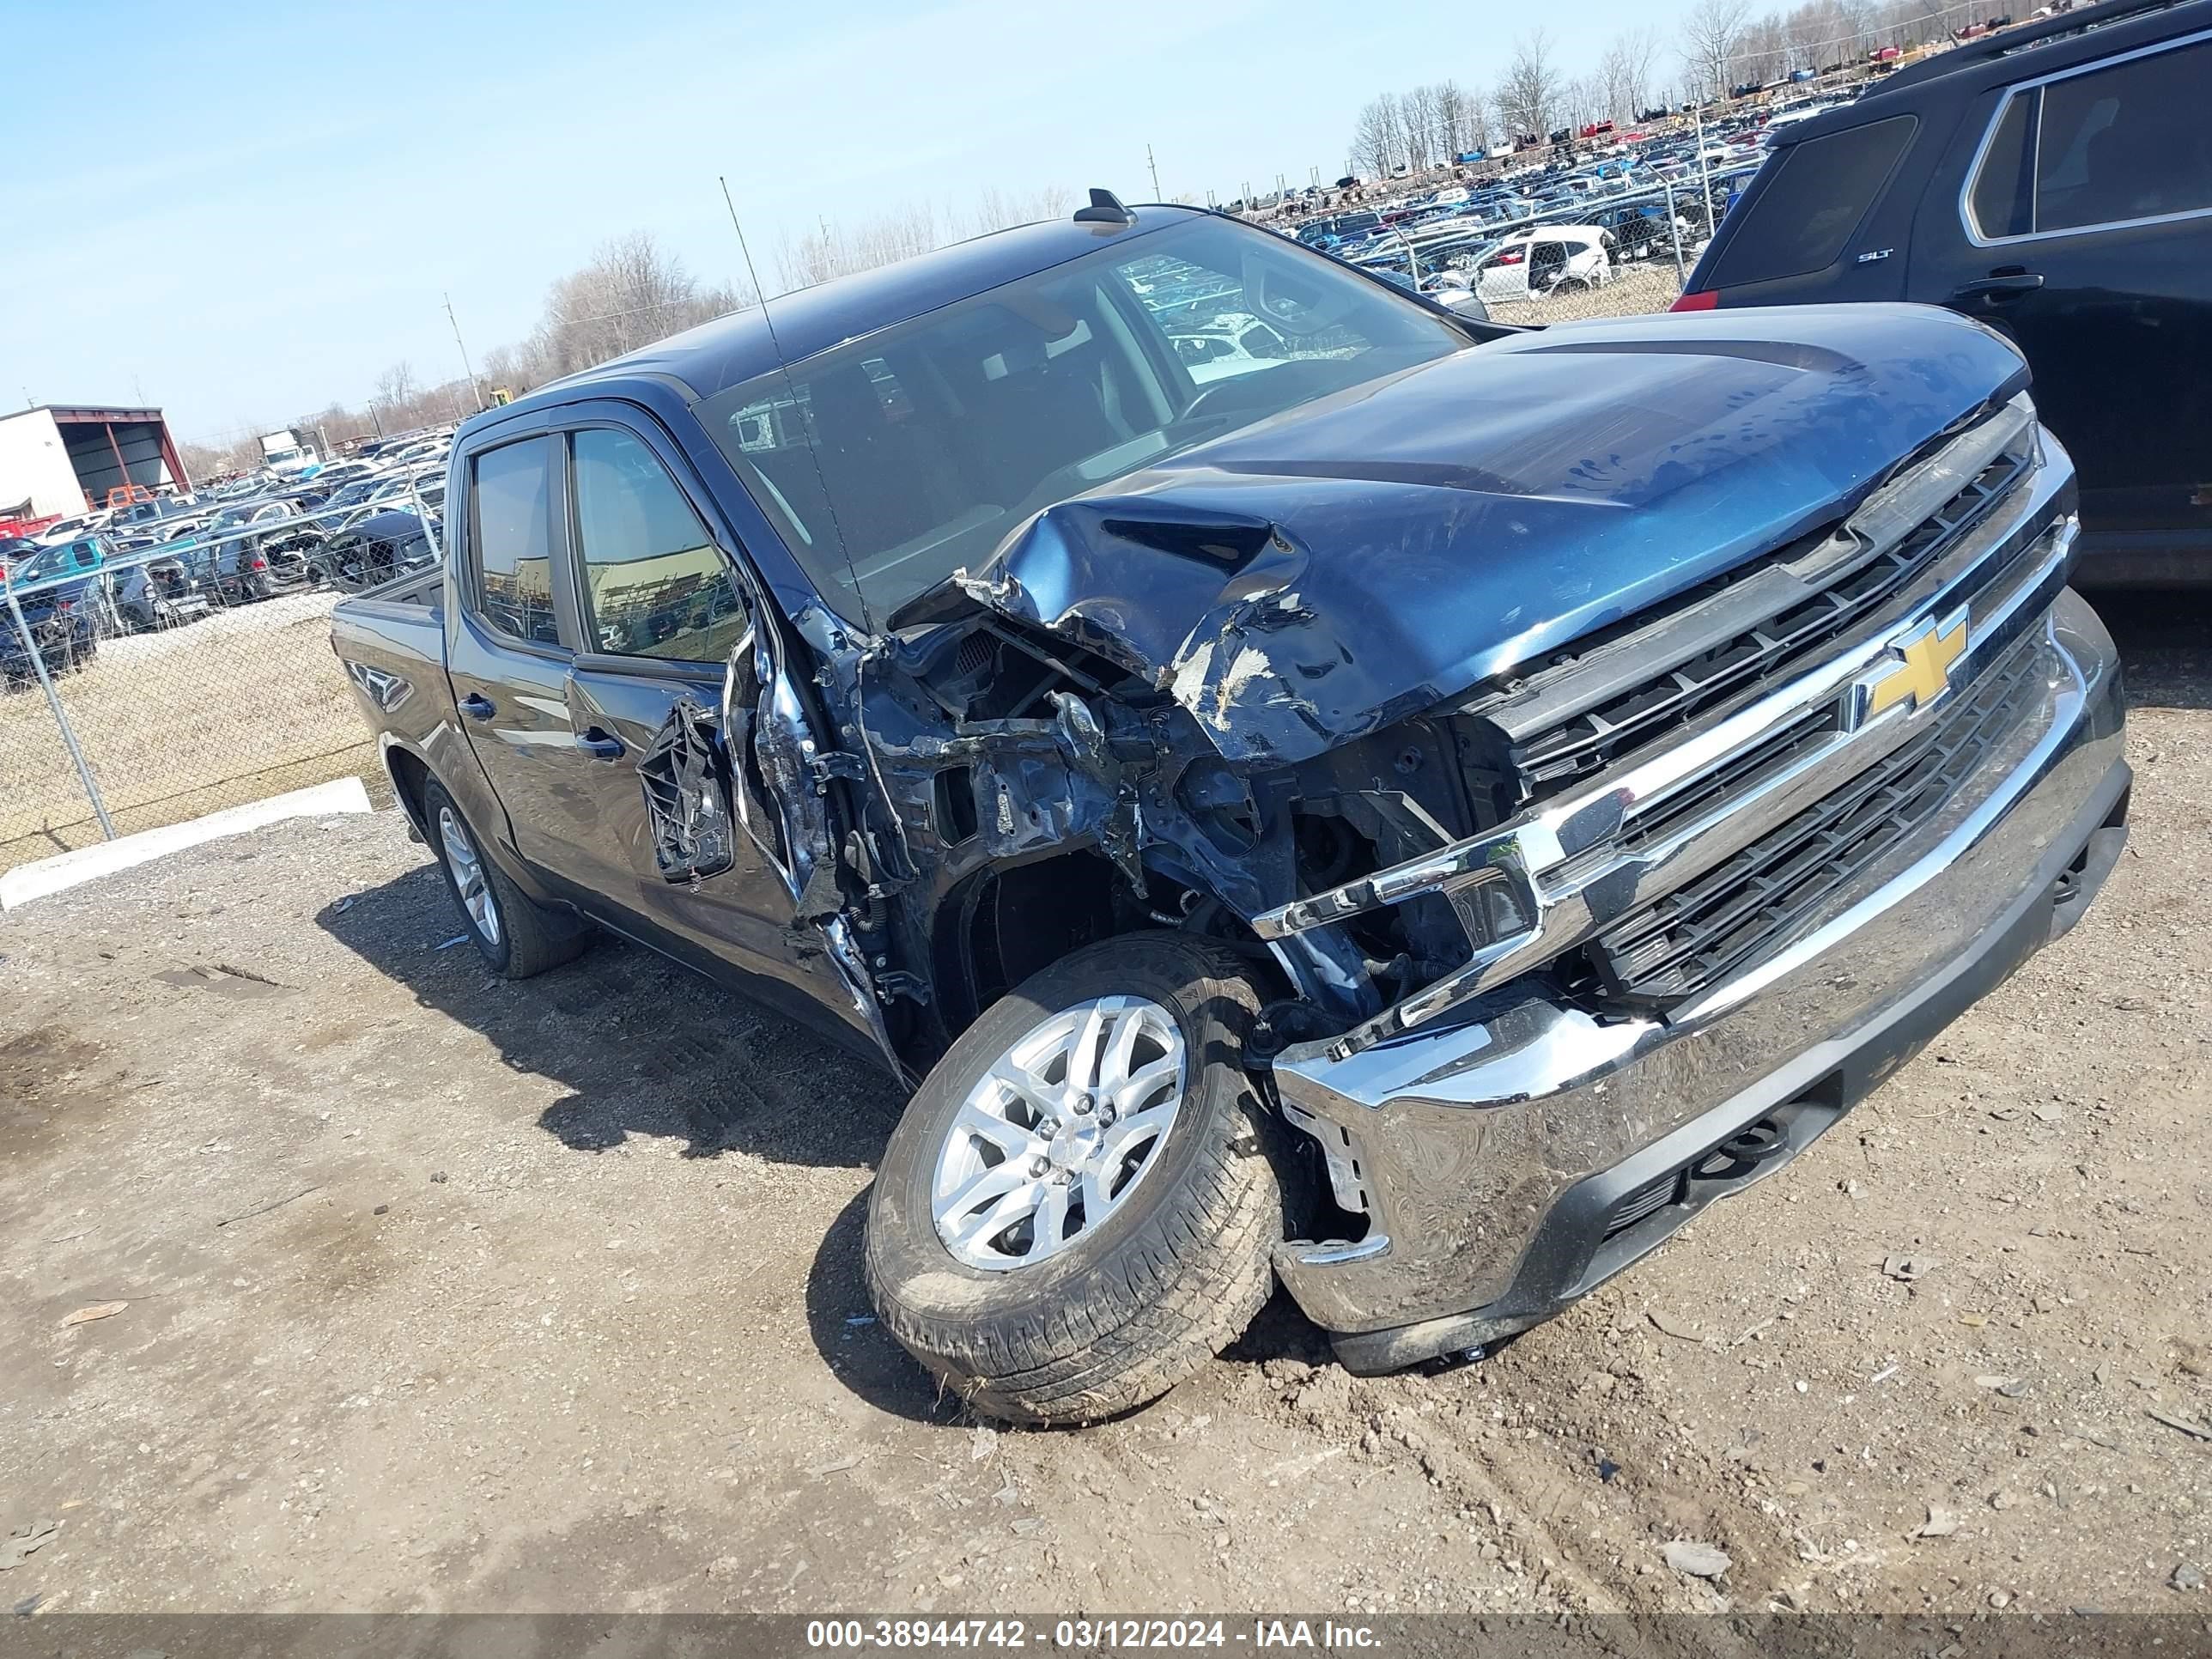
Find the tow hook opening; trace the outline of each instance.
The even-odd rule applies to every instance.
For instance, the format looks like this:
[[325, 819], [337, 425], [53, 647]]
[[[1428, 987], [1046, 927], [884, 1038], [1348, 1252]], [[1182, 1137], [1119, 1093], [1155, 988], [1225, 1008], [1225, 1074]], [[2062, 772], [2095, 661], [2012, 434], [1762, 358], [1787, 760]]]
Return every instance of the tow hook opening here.
[[1789, 1146], [1786, 1130], [1769, 1116], [1746, 1127], [1702, 1158], [1691, 1171], [1694, 1179], [1727, 1179], [1745, 1174], [1760, 1164], [1787, 1152]]

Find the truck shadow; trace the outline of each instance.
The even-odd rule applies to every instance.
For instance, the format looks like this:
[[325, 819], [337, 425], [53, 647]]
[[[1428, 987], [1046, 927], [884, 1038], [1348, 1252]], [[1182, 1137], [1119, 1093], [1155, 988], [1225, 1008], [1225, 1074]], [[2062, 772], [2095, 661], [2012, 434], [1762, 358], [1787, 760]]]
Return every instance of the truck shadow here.
[[863, 1279], [862, 1255], [871, 1187], [854, 1195], [826, 1231], [811, 1264], [805, 1288], [805, 1306], [810, 1336], [826, 1365], [844, 1387], [872, 1407], [910, 1421], [939, 1425], [975, 1421], [961, 1400], [897, 1345], [874, 1316]]
[[576, 961], [520, 985], [493, 979], [467, 939], [437, 866], [430, 863], [324, 908], [314, 920], [332, 937], [431, 1008], [487, 1037], [510, 1069], [551, 1079], [568, 1091], [539, 1115], [539, 1126], [571, 1149], [592, 1154], [621, 1146], [633, 1136], [682, 1139], [684, 1157], [709, 1158], [736, 1151], [782, 1164], [856, 1169], [872, 1167], [903, 1103], [903, 1092], [886, 1074], [763, 1008], [640, 947], [605, 937]]

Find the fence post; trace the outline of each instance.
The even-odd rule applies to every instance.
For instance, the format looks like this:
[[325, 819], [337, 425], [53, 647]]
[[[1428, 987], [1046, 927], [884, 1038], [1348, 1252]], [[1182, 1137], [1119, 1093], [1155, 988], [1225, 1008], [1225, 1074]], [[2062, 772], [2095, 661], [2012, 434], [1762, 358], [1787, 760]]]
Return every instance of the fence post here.
[[414, 477], [410, 475], [408, 479], [408, 489], [416, 515], [422, 526], [423, 534], [434, 558], [442, 561], [442, 554], [437, 533], [431, 525], [428, 513], [421, 498]]
[[1680, 239], [1680, 220], [1677, 210], [1672, 181], [1662, 179], [1665, 194], [1668, 228], [1677, 277], [1678, 289], [1686, 285], [1686, 278]]
[[117, 832], [43, 660], [43, 653], [22, 613], [12, 583], [4, 588], [8, 608], [18, 635], [28, 656], [80, 781], [94, 809], [106, 840], [114, 840]]

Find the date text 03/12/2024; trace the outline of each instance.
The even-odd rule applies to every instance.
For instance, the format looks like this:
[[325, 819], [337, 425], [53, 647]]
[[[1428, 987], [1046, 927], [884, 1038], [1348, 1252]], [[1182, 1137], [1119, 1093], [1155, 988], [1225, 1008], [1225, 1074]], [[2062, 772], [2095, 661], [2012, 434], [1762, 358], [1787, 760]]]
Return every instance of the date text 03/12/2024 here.
[[1373, 1650], [1378, 1638], [1371, 1627], [1321, 1620], [1257, 1618], [1233, 1623], [1224, 1619], [1062, 1619], [1048, 1624], [1021, 1619], [856, 1619], [809, 1620], [805, 1635], [808, 1648], [824, 1650], [914, 1650], [1046, 1648], [1081, 1652], [1112, 1650], [1223, 1648], [1236, 1645], [1263, 1650], [1326, 1652]]

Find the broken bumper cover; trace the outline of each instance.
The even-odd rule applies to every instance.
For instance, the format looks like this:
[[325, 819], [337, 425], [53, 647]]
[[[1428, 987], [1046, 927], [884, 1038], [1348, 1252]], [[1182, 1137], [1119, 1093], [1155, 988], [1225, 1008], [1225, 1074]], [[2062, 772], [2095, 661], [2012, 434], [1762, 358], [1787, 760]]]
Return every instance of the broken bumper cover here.
[[1509, 1334], [1547, 1318], [1653, 1248], [1708, 1202], [1772, 1172], [2081, 911], [2119, 854], [2130, 774], [2121, 757], [2123, 704], [2115, 651], [2094, 612], [2068, 591], [2036, 622], [2043, 678], [2039, 707], [1977, 769], [1943, 819], [1824, 907], [1819, 922], [1780, 955], [1673, 1015], [1604, 1019], [1546, 994], [1535, 975], [1487, 992], [1406, 1033], [1351, 1052], [1328, 1041], [1288, 1048], [1273, 1066], [1285, 1114], [1320, 1139], [1340, 1195], [1354, 1182], [1370, 1218], [1365, 1237], [1352, 1242], [1291, 1241], [1277, 1249], [1280, 1278], [1353, 1370], [1385, 1370]]

